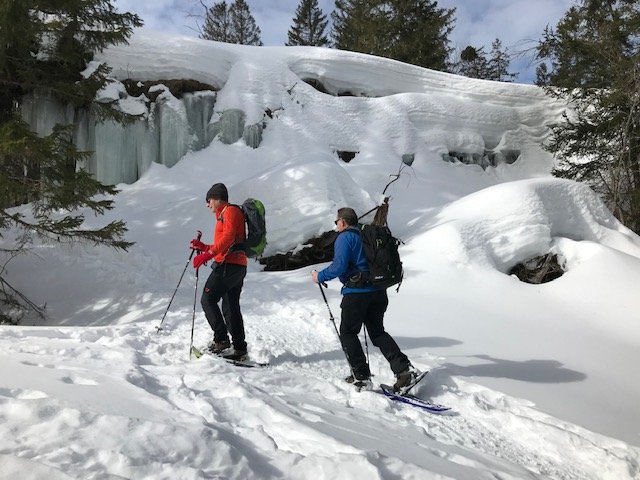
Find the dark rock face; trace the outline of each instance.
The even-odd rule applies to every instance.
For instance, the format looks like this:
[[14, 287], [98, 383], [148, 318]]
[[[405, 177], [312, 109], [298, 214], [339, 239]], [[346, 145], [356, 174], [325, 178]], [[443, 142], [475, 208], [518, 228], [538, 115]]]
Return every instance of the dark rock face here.
[[565, 271], [558, 261], [557, 255], [549, 253], [548, 254], [531, 258], [512, 267], [508, 273], [510, 275], [515, 275], [520, 280], [526, 283], [535, 284], [547, 283], [563, 275]]
[[289, 252], [282, 254], [277, 254], [270, 257], [264, 257], [259, 260], [262, 265], [265, 265], [265, 271], [279, 271], [292, 270], [320, 263], [332, 261], [334, 252], [333, 245], [337, 236], [338, 232], [334, 231], [329, 231], [324, 233], [319, 237], [312, 238], [304, 242], [304, 247], [296, 252]]
[[145, 94], [151, 101], [155, 101], [156, 97], [161, 93], [161, 89], [154, 92], [149, 92], [150, 88], [156, 85], [161, 84], [166, 86], [174, 97], [178, 98], [182, 98], [185, 93], [193, 93], [201, 91], [217, 91], [218, 89], [211, 85], [209, 85], [193, 80], [182, 80], [184, 79], [172, 80], [140, 81], [128, 79], [122, 82], [129, 95], [135, 97]]

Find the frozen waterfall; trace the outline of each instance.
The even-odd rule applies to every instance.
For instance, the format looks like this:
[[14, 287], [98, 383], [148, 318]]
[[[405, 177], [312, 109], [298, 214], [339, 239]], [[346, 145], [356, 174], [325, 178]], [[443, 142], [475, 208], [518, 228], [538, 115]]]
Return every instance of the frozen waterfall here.
[[145, 94], [135, 97], [129, 96], [121, 82], [114, 82], [97, 94], [96, 102], [109, 103], [132, 118], [131, 122], [122, 124], [112, 121], [99, 122], [92, 112], [85, 110], [75, 111], [72, 107], [63, 105], [49, 94], [35, 93], [24, 99], [22, 107], [22, 116], [35, 132], [43, 136], [50, 134], [55, 124], [75, 124], [74, 143], [81, 150], [93, 152], [83, 167], [104, 184], [133, 183], [155, 162], [171, 167], [189, 151], [199, 150], [209, 145], [215, 138], [226, 144], [234, 143], [242, 138], [251, 148], [257, 148], [262, 138], [262, 124], [245, 126], [245, 114], [240, 110], [231, 110], [214, 114], [216, 91], [204, 91], [186, 93], [177, 99], [165, 85], [159, 84], [149, 88], [149, 94], [158, 94], [153, 102]]

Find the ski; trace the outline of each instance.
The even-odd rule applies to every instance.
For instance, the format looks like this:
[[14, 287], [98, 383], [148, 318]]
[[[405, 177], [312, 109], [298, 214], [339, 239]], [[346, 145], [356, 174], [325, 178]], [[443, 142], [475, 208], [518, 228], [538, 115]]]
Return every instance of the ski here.
[[268, 363], [256, 362], [248, 358], [232, 359], [226, 358], [220, 355], [216, 355], [203, 350], [197, 349], [195, 346], [191, 348], [191, 355], [197, 359], [204, 355], [208, 355], [217, 357], [232, 365], [246, 368], [267, 367], [271, 365]]
[[428, 370], [419, 374], [412, 383], [402, 389], [398, 392], [394, 392], [393, 387], [385, 384], [381, 384], [380, 387], [383, 394], [391, 400], [421, 408], [432, 413], [441, 413], [450, 410], [450, 408], [442, 405], [435, 404], [426, 400], [421, 399], [409, 393], [429, 372]]
[[271, 365], [267, 362], [256, 362], [252, 360], [248, 359], [240, 360], [227, 359], [223, 357], [220, 357], [228, 363], [238, 367], [250, 368], [263, 367], [268, 367]]
[[433, 413], [442, 413], [451, 410], [451, 408], [443, 405], [433, 403], [429, 401], [421, 399], [408, 393], [403, 395], [394, 392], [392, 387], [381, 383], [380, 388], [385, 396], [394, 401], [414, 406]]

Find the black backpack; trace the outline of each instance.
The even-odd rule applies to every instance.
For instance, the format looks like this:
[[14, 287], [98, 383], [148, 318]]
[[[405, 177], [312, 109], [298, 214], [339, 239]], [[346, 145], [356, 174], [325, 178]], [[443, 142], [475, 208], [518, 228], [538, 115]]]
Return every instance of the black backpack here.
[[[231, 251], [235, 251], [242, 250], [246, 253], [247, 257], [254, 258], [261, 256], [267, 244], [266, 235], [265, 208], [263, 204], [260, 200], [249, 198], [244, 201], [242, 205], [232, 205], [238, 208], [243, 212], [247, 228], [245, 241], [241, 244], [232, 245]], [[224, 221], [223, 214], [220, 219]]]
[[387, 226], [375, 225], [359, 225], [365, 253], [370, 270], [369, 280], [373, 286], [385, 288], [398, 284], [397, 290], [399, 290], [403, 277], [403, 269], [398, 250], [401, 241], [395, 238]]

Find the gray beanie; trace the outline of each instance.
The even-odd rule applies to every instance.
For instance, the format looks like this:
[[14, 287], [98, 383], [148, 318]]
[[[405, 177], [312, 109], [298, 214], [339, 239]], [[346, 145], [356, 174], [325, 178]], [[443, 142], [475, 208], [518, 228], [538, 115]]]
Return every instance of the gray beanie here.
[[216, 183], [209, 189], [206, 195], [206, 199], [207, 203], [210, 199], [215, 199], [219, 200], [228, 201], [228, 194], [227, 187], [222, 183]]

